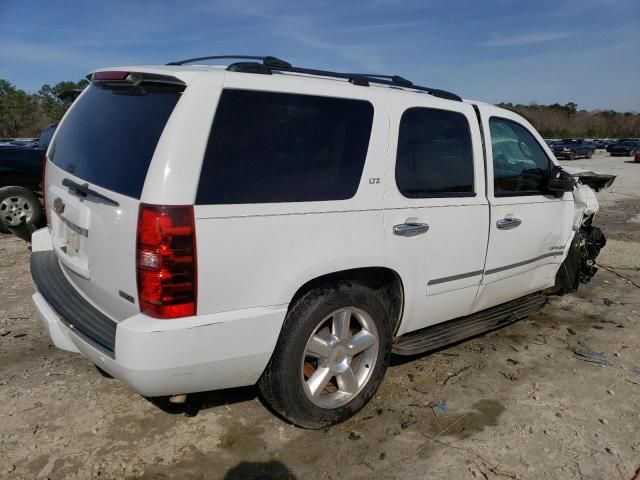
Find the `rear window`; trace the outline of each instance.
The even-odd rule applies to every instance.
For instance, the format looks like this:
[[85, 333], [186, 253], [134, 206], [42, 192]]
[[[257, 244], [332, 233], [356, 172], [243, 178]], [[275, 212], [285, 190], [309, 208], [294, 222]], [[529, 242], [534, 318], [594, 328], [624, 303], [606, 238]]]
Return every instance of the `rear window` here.
[[342, 200], [354, 196], [359, 185], [367, 152], [373, 117], [373, 106], [367, 101], [294, 94], [225, 89], [222, 93], [214, 120], [204, 159], [197, 195], [197, 204], [237, 204]]
[[64, 170], [90, 183], [133, 198], [140, 198], [147, 171], [158, 141], [167, 121], [180, 97], [180, 91], [173, 88], [148, 89], [144, 91], [127, 89], [115, 90], [90, 86], [85, 94], [79, 98], [60, 126], [50, 152], [51, 161]]

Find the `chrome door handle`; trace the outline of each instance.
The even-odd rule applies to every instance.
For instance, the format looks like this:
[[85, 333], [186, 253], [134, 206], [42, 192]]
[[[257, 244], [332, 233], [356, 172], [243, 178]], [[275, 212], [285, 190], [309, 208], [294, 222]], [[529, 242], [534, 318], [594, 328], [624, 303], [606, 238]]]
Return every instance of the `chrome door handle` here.
[[496, 225], [498, 229], [509, 229], [514, 228], [520, 225], [522, 222], [519, 218], [511, 217], [507, 217], [498, 221], [497, 220]]
[[425, 223], [416, 223], [410, 222], [397, 225], [393, 226], [393, 234], [400, 236], [409, 237], [419, 235], [425, 233], [429, 230], [429, 225]]

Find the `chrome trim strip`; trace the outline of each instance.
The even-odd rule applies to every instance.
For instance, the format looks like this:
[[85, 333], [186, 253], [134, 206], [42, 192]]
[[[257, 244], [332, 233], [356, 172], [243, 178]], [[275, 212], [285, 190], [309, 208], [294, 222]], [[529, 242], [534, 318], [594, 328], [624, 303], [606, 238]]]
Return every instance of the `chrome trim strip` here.
[[483, 273], [483, 270], [479, 270], [471, 272], [435, 279], [433, 279], [428, 282], [428, 285], [434, 285], [452, 281], [480, 275]]
[[471, 272], [445, 277], [429, 280], [427, 285], [435, 285], [471, 277], [483, 274], [488, 275], [496, 273], [529, 264], [548, 257], [558, 256], [563, 255], [564, 251], [553, 251], [528, 260], [488, 270], [479, 270]]
[[485, 270], [484, 274], [488, 275], [500, 272], [521, 266], [529, 264], [548, 257], [559, 256], [563, 255], [563, 251], [553, 251], [555, 252], [550, 252], [531, 259], [516, 263], [488, 270]]

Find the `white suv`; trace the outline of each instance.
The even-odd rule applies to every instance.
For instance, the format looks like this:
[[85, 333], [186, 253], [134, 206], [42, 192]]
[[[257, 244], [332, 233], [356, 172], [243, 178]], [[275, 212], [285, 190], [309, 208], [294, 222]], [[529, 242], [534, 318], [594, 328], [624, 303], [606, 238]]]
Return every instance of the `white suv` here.
[[568, 292], [595, 273], [593, 261], [605, 240], [591, 222], [598, 206], [592, 191], [559, 168], [552, 152], [530, 124], [513, 112], [413, 84], [404, 78], [340, 73], [299, 68], [272, 57], [254, 57], [226, 66], [186, 66], [187, 61], [161, 66], [134, 66], [98, 70], [89, 75], [91, 83], [64, 116], [48, 150], [44, 185], [48, 226], [33, 235], [32, 273], [37, 290], [32, 300], [55, 346], [81, 354], [144, 396], [171, 396], [258, 383], [263, 398], [281, 415], [299, 426], [314, 428], [335, 424], [354, 414], [371, 398], [381, 382], [392, 352], [407, 355], [425, 352], [517, 320], [546, 303], [543, 291]]

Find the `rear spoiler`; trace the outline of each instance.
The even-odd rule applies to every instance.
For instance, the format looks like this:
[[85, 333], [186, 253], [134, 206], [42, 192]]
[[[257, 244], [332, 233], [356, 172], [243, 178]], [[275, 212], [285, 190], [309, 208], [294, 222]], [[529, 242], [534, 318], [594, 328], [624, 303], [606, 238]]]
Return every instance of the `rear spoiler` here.
[[178, 86], [183, 88], [187, 85], [183, 81], [173, 76], [150, 73], [121, 71], [100, 71], [89, 74], [86, 78], [95, 86], [109, 88], [129, 88], [144, 85], [149, 86], [153, 85], [162, 86]]
[[64, 104], [68, 106], [72, 104], [78, 96], [82, 93], [83, 89], [69, 89], [71, 90], [66, 90], [59, 94], [58, 97]]

